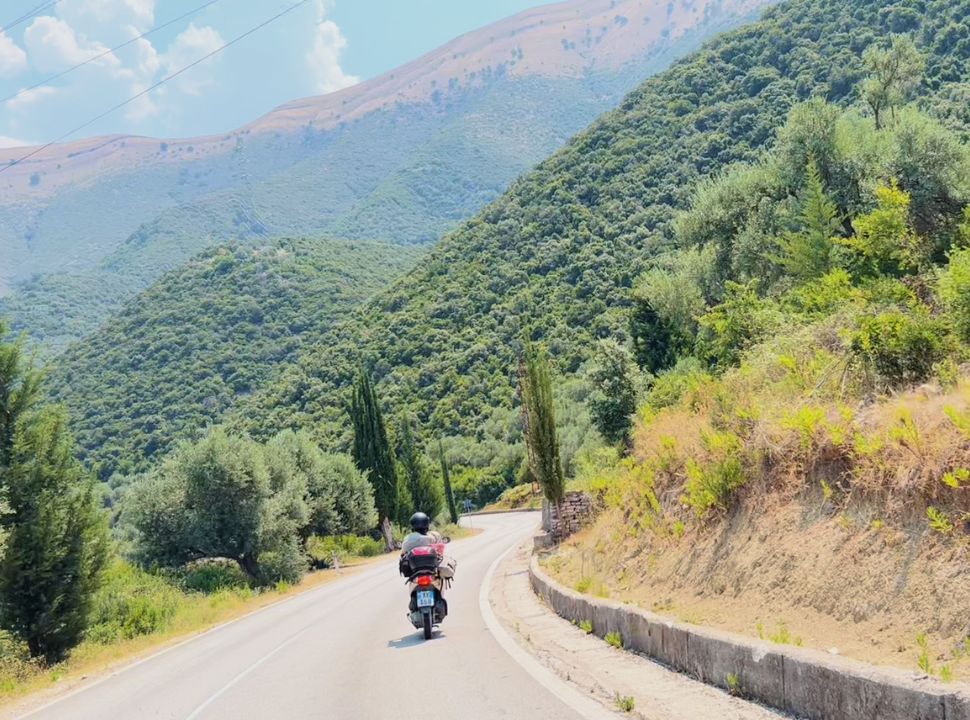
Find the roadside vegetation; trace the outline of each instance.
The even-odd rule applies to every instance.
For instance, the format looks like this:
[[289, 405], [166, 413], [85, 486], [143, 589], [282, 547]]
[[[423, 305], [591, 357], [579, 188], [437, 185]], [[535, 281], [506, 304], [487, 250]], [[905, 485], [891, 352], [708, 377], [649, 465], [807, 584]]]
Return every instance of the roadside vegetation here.
[[[964, 138], [909, 102], [921, 81], [925, 60], [906, 37], [897, 36], [863, 55], [870, 74], [858, 87], [859, 104], [845, 110], [816, 99], [793, 108], [770, 153], [751, 163], [735, 165], [697, 186], [688, 208], [674, 219], [676, 247], [658, 257], [634, 286], [630, 327], [638, 369], [616, 363], [629, 386], [642, 385], [638, 411], [629, 421], [628, 442], [590, 457], [574, 484], [598, 495], [608, 512], [597, 529], [556, 562], [561, 576], [574, 578], [589, 549], [599, 548], [597, 582], [632, 593], [650, 583], [688, 602], [683, 586], [698, 573], [695, 605], [711, 612], [728, 586], [736, 598], [781, 592], [781, 574], [797, 585], [807, 608], [853, 627], [883, 622], [872, 643], [881, 645], [879, 661], [930, 668], [943, 679], [967, 675], [965, 651], [929, 656], [926, 647], [964, 647], [966, 577], [946, 570], [959, 567], [970, 546], [970, 340], [966, 317], [970, 295], [970, 149]], [[784, 621], [752, 622], [759, 638], [799, 646], [803, 641]], [[843, 573], [815, 566], [818, 555], [833, 558], [853, 547], [854, 586], [842, 587]], [[841, 547], [826, 551], [793, 545], [798, 536], [842, 537]], [[652, 558], [637, 579], [616, 570], [641, 552]], [[898, 577], [902, 548], [920, 567], [920, 580]], [[942, 583], [938, 599], [921, 598], [923, 582]], [[768, 532], [776, 544], [752, 547], [751, 536]], [[608, 394], [619, 418], [622, 394]], [[894, 658], [895, 645], [912, 649], [906, 658]], [[712, 565], [722, 552], [731, 559]]]

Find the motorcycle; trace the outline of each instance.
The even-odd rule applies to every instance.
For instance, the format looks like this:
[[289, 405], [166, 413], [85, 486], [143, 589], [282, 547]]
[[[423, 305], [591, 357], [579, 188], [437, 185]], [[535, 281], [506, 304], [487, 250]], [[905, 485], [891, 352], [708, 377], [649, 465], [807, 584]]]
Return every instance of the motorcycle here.
[[406, 583], [410, 589], [409, 618], [414, 627], [423, 631], [424, 640], [431, 639], [434, 626], [441, 624], [448, 613], [448, 606], [443, 594], [444, 590], [450, 588], [451, 578], [442, 576], [441, 570], [444, 557], [444, 546], [451, 538], [444, 538], [442, 543], [418, 547], [414, 548], [403, 557], [401, 563], [401, 571], [407, 578]]

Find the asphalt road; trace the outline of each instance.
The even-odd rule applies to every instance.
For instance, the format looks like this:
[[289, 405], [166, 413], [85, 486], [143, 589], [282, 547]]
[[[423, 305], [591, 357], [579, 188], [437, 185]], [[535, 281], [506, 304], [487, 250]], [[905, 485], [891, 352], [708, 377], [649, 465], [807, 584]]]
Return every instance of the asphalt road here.
[[24, 717], [34, 720], [148, 720], [283, 719], [374, 720], [398, 717], [424, 717], [434, 720], [581, 720], [581, 716], [522, 668], [491, 631], [480, 609], [479, 592], [492, 562], [533, 532], [539, 520], [535, 514], [476, 516], [472, 522], [486, 532], [449, 546], [449, 553], [458, 559], [456, 581], [448, 597], [450, 614], [433, 640], [425, 642], [406, 618], [407, 592], [393, 560], [288, 600], [158, 655]]

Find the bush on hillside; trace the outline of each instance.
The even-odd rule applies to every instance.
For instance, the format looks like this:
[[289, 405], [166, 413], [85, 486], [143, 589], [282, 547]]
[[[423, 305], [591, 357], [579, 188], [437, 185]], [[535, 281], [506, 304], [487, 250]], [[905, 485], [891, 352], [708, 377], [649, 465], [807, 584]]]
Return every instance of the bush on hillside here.
[[871, 367], [880, 385], [891, 387], [900, 387], [924, 381], [933, 375], [934, 365], [944, 357], [949, 345], [945, 327], [940, 321], [924, 315], [915, 316], [897, 311], [890, 311], [863, 319], [851, 340], [850, 348], [853, 355]]
[[946, 270], [942, 272], [939, 285], [940, 295], [949, 312], [955, 329], [961, 340], [970, 344], [970, 248], [961, 248], [952, 252]]

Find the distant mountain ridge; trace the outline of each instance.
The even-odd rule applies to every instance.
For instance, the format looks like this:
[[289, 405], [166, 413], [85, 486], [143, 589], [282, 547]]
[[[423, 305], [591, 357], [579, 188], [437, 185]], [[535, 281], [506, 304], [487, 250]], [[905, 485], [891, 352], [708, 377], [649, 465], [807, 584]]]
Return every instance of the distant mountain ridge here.
[[[127, 135], [95, 137], [59, 145], [6, 172], [0, 182], [0, 203], [16, 202], [24, 197], [41, 197], [67, 185], [112, 171], [150, 162], [184, 162], [232, 150], [236, 139], [250, 135], [332, 130], [374, 112], [391, 110], [398, 103], [428, 103], [450, 91], [477, 86], [494, 76], [580, 78], [591, 72], [618, 72], [659, 43], [672, 44], [705, 22], [724, 14], [747, 14], [768, 3], [763, 0], [683, 0], [679, 2], [632, 0], [573, 0], [530, 9], [480, 30], [470, 32], [397, 69], [336, 93], [293, 100], [238, 130], [217, 135], [179, 139], [158, 139]], [[0, 165], [23, 156], [24, 148], [0, 149]]]
[[[216, 243], [254, 238], [318, 235], [399, 243], [432, 243], [500, 194], [509, 182], [559, 147], [602, 112], [615, 106], [629, 89], [695, 47], [712, 32], [742, 23], [770, 0], [573, 0], [532, 10], [463, 37], [398, 70], [336, 94], [292, 102], [239, 130], [215, 137], [179, 140], [100, 138], [56, 147], [0, 175], [0, 313], [53, 352], [97, 329], [111, 314], [161, 275]], [[0, 151], [7, 161], [18, 152]]]

